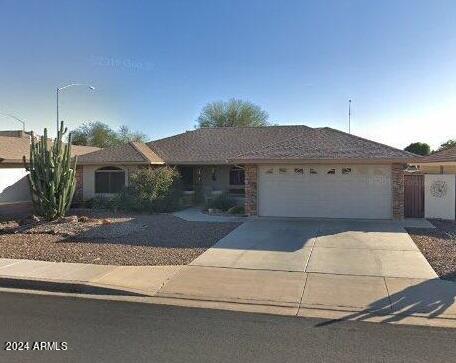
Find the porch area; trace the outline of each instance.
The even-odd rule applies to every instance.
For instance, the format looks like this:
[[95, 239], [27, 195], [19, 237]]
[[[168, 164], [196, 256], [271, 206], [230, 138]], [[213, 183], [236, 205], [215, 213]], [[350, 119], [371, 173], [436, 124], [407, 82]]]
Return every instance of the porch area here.
[[184, 203], [189, 206], [192, 205], [204, 204], [209, 200], [218, 196], [225, 194], [236, 201], [238, 205], [244, 205], [245, 195], [245, 172], [243, 166], [233, 165], [178, 165], [177, 168], [181, 176], [184, 192]]

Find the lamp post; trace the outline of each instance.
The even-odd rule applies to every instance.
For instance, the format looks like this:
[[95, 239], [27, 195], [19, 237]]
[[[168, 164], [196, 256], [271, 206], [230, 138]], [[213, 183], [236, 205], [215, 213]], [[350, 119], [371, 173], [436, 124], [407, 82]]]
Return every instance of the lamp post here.
[[59, 129], [59, 92], [67, 88], [79, 86], [87, 87], [91, 90], [94, 91], [95, 89], [96, 88], [88, 84], [72, 83], [74, 84], [69, 84], [61, 87], [57, 87], [56, 90], [56, 115], [57, 117], [56, 122], [57, 132]]
[[17, 117], [13, 115], [4, 113], [0, 113], [0, 116], [7, 117], [11, 118], [21, 123], [22, 124], [22, 128], [24, 132], [25, 130], [25, 122]]

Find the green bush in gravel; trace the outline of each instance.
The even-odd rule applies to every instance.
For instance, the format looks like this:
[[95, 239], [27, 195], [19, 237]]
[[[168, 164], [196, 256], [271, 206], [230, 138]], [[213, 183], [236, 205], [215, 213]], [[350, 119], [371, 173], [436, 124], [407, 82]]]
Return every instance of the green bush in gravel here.
[[240, 214], [244, 215], [245, 213], [245, 211], [244, 206], [234, 206], [227, 210], [228, 213], [231, 214]]
[[105, 196], [101, 195], [95, 197], [88, 200], [84, 203], [87, 208], [94, 209], [113, 209], [115, 205], [113, 198], [109, 198]]
[[209, 209], [218, 209], [223, 211], [227, 211], [231, 208], [236, 206], [236, 201], [226, 193], [222, 193], [222, 194], [208, 200], [206, 204], [206, 208]]
[[169, 212], [179, 209], [182, 195], [182, 188], [178, 171], [174, 168], [166, 166], [165, 167], [140, 169], [133, 173], [129, 178], [129, 186], [122, 191], [114, 200], [119, 209], [152, 212]]

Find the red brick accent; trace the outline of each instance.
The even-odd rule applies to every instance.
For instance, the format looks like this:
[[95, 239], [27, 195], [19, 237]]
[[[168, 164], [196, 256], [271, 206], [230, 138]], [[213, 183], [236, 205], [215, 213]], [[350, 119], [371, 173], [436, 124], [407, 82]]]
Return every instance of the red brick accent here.
[[396, 163], [392, 165], [392, 211], [393, 219], [404, 219], [404, 170], [406, 166], [405, 164]]
[[83, 166], [76, 166], [76, 186], [74, 195], [73, 200], [73, 202], [81, 202], [83, 199]]
[[257, 215], [257, 165], [245, 165], [245, 213], [250, 216]]

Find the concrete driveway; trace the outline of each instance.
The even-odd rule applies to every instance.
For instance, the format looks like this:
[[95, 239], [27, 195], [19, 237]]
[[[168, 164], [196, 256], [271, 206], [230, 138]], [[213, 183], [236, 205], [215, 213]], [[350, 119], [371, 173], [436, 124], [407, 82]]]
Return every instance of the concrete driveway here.
[[393, 221], [315, 220], [259, 220], [244, 223], [191, 263], [195, 266], [218, 267], [260, 270], [285, 271], [388, 277], [435, 278], [436, 274], [403, 228]]
[[439, 278], [403, 228], [393, 221], [302, 220], [268, 220], [262, 219], [244, 223], [188, 265], [184, 267], [159, 290], [156, 296], [210, 301], [215, 304], [224, 303], [235, 303], [234, 310], [244, 304], [267, 305], [270, 312], [280, 314], [368, 320], [376, 316], [389, 316], [382, 321], [400, 321], [404, 316], [416, 314], [432, 318], [445, 316], [456, 321], [456, 284]]

